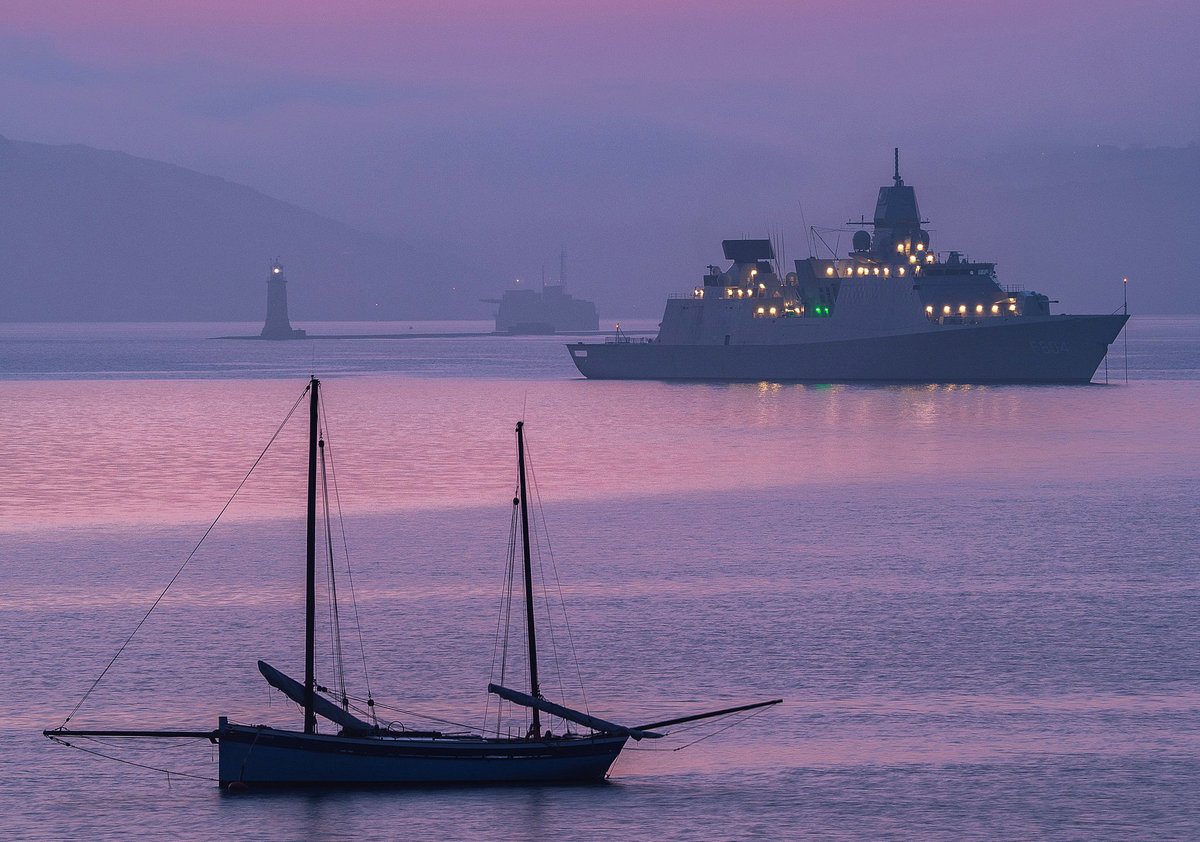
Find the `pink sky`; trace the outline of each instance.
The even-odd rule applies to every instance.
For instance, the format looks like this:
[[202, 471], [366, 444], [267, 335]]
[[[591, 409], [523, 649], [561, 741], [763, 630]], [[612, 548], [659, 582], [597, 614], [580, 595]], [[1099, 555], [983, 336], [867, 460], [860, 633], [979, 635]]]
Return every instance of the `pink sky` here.
[[[0, 37], [19, 48], [4, 67], [11, 82], [34, 81], [36, 57], [74, 67], [89, 87], [132, 98], [155, 94], [158, 82], [253, 86], [256, 81], [288, 78], [362, 84], [401, 92], [409, 85], [447, 83], [512, 102], [536, 102], [544, 96], [559, 108], [602, 105], [607, 95], [610, 110], [672, 112], [685, 117], [702, 105], [715, 118], [731, 111], [701, 86], [769, 88], [784, 122], [791, 107], [828, 104], [839, 121], [861, 126], [863, 110], [876, 119], [919, 121], [934, 116], [956, 123], [946, 110], [989, 96], [986, 111], [1033, 120], [1052, 111], [1077, 124], [1077, 135], [1099, 130], [1115, 142], [1186, 142], [1197, 134], [1196, 118], [1162, 113], [1152, 105], [1190, 94], [1200, 70], [1193, 46], [1200, 26], [1189, 2], [997, 3], [738, 3], [598, 3], [582, 7], [549, 2], [395, 3], [214, 2], [202, 3], [8, 3]], [[40, 109], [24, 109], [30, 122], [54, 108], [43, 100]], [[751, 100], [760, 108], [771, 104], [765, 97]]]
[[895, 144], [932, 173], [954, 160], [975, 168], [990, 155], [1034, 147], [1183, 146], [1200, 140], [1200, 19], [1191, 0], [1065, 2], [749, 2], [372, 2], [40, 2], [9, 0], [0, 29], [0, 135], [49, 143], [81, 143], [163, 160], [228, 178], [358, 226], [463, 249], [462, 231], [479, 243], [467, 261], [496, 264], [499, 278], [532, 273], [563, 246], [593, 273], [630, 238], [670, 240], [675, 250], [655, 271], [678, 271], [707, 262], [672, 224], [718, 193], [729, 212], [711, 223], [733, 231], [794, 215], [798, 197], [828, 211], [821, 223], [867, 210]]

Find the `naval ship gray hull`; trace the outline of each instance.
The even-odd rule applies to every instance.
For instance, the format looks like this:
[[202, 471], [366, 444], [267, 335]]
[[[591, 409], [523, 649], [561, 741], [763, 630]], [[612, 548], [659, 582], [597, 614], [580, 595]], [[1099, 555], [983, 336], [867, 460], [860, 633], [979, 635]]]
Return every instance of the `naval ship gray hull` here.
[[986, 383], [1089, 383], [1127, 319], [1127, 315], [1056, 315], [1035, 319], [964, 325], [937, 325], [921, 332], [790, 344], [665, 344], [660, 341], [619, 340], [603, 344], [577, 343], [568, 345], [572, 360], [583, 375], [591, 379], [637, 379], [727, 381]]

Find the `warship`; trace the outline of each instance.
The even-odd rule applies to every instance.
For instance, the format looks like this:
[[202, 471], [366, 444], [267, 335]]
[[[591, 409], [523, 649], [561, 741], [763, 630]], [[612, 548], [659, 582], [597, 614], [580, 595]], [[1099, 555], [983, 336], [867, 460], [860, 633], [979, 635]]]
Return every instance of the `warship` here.
[[1128, 319], [1127, 312], [1104, 315], [1052, 314], [1048, 295], [998, 283], [994, 263], [972, 261], [959, 252], [935, 253], [913, 189], [901, 179], [897, 148], [893, 184], [880, 188], [873, 221], [862, 220], [847, 256], [794, 260], [795, 271], [782, 274], [770, 239], [725, 240], [722, 245], [729, 269], [712, 266], [691, 291], [669, 297], [657, 337], [641, 339], [618, 334], [599, 342], [566, 345], [578, 370], [587, 378], [616, 379], [967, 383], [1089, 383]]
[[484, 302], [499, 305], [495, 317], [496, 332], [511, 334], [552, 334], [557, 332], [578, 333], [598, 330], [599, 324], [598, 313], [593, 302], [575, 298], [566, 292], [564, 286], [560, 283], [543, 285], [541, 291], [530, 289], [507, 290], [500, 299], [483, 299]]
[[500, 299], [481, 299], [486, 303], [499, 305], [495, 315], [495, 332], [509, 334], [544, 334], [593, 332], [599, 329], [598, 312], [593, 302], [575, 298], [566, 291], [566, 252], [560, 252], [558, 283], [546, 283], [544, 269], [540, 292], [528, 287], [507, 290]]

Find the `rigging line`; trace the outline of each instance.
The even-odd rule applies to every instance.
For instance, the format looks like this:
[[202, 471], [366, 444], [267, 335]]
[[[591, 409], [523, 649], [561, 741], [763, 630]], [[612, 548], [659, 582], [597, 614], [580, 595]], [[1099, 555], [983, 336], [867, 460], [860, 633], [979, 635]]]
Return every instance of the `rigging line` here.
[[[329, 456], [329, 465], [338, 517], [338, 522], [342, 540], [344, 556], [346, 564], [348, 582], [351, 594], [352, 608], [363, 667], [365, 684], [369, 699], [373, 698], [369, 678], [369, 674], [362, 631], [362, 626], [359, 615], [346, 534], [345, 522], [340, 501], [340, 494], [336, 474], [336, 466], [333, 453], [332, 444], [327, 435], [326, 445]], [[322, 400], [319, 408], [322, 415], [322, 421], [327, 432], [329, 428], [328, 420], [325, 414], [325, 401]]]
[[[673, 748], [627, 747], [624, 751], [646, 751], [675, 752], [689, 747], [710, 737], [741, 724], [766, 709], [762, 708], [746, 715], [730, 723], [724, 727], [684, 745]], [[664, 733], [668, 736], [675, 736], [699, 728], [706, 728], [716, 723], [737, 715], [736, 713], [730, 713], [722, 716], [682, 728], [677, 728]]]
[[[332, 586], [332, 560], [326, 547], [322, 545], [322, 551], [327, 553], [326, 563], [323, 567], [326, 574], [326, 583], [327, 587], [326, 594], [327, 609], [329, 624], [329, 640], [331, 647], [331, 660], [333, 667], [335, 682], [337, 677], [337, 652], [334, 637], [335, 626], [333, 612], [333, 604], [330, 597]], [[328, 522], [328, 502], [327, 495], [322, 495], [322, 515], [327, 525]], [[318, 434], [318, 442], [324, 442], [319, 429]]]
[[[590, 714], [581, 668], [566, 607], [549, 533], [533, 463], [532, 456], [527, 449], [527, 459], [537, 505], [538, 514], [542, 522], [543, 533], [551, 563], [551, 567], [563, 615], [563, 619], [568, 637], [568, 642], [583, 703], [584, 711]], [[560, 684], [563, 683], [560, 676]]]
[[[561, 694], [565, 689], [558, 650], [550, 599], [548, 597], [549, 591], [546, 581], [541, 542], [538, 538], [538, 518], [535, 513], [533, 526], [538, 572], [542, 589], [542, 600], [544, 607], [544, 614], [550, 637], [552, 661], [557, 682], [557, 688]], [[532, 457], [526, 441], [526, 459], [534, 500], [534, 508], [539, 511], [543, 510], [532, 465]], [[548, 542], [548, 530], [545, 525], [543, 511], [542, 520], [541, 538]]]
[[208, 740], [208, 737], [195, 737], [172, 739], [163, 738], [150, 740], [136, 740], [136, 742], [150, 742], [154, 745], [142, 745], [130, 744], [135, 741], [121, 742], [128, 738], [116, 737], [97, 737], [85, 736], [74, 739], [86, 740], [104, 746], [121, 746], [124, 751], [131, 752], [152, 752], [157, 753], [167, 750], [179, 748], [189, 745], [200, 739]]
[[692, 730], [708, 728], [714, 724], [725, 720], [732, 716], [736, 716], [736, 711], [722, 715], [713, 717], [680, 727], [674, 727], [669, 731], [662, 732], [671, 736], [686, 733]]
[[306, 385], [301, 393], [252, 465], [206, 530], [167, 584], [104, 668], [63, 721], [59, 728], [64, 727], [78, 711], [142, 627], [189, 563], [218, 522], [227, 510], [275, 441], [309, 391], [310, 385]]
[[82, 752], [120, 763], [152, 771], [161, 772], [168, 775], [174, 775], [201, 780], [214, 781], [219, 780], [213, 777], [181, 772], [153, 766], [110, 755], [74, 744], [63, 739], [55, 737], [50, 737], [53, 741]]
[[[502, 582], [501, 599], [498, 612], [492, 664], [489, 674], [496, 679], [497, 652], [499, 654], [500, 671], [498, 684], [505, 685], [511, 618], [513, 583], [515, 574], [518, 519], [518, 508], [515, 502], [510, 511], [510, 527], [508, 539], [505, 572]], [[500, 727], [503, 710], [503, 700], [497, 698], [497, 735], [500, 736]], [[485, 701], [484, 730], [486, 731], [488, 714], [490, 710], [491, 698], [489, 693]], [[517, 499], [514, 491], [513, 500]]]
[[[411, 710], [403, 709], [380, 702], [376, 702], [377, 706], [390, 711], [412, 717], [431, 721], [466, 729], [469, 731], [477, 733], [475, 727], [467, 724]], [[360, 697], [350, 696], [349, 699], [354, 702], [364, 702], [365, 700]], [[352, 709], [362, 712], [361, 707], [351, 705]]]
[[[513, 506], [510, 515], [510, 527], [507, 550], [505, 572], [502, 581], [501, 599], [498, 609], [495, 629], [492, 661], [489, 674], [492, 678], [497, 678], [496, 667], [498, 655], [500, 656], [501, 667], [498, 684], [504, 685], [505, 665], [507, 657], [507, 645], [509, 621], [511, 609], [511, 582], [515, 560], [515, 544], [517, 507]], [[491, 702], [491, 694], [487, 694], [485, 701], [484, 722], [484, 731], [486, 731]], [[497, 734], [499, 735], [500, 699], [497, 699]]]
[[344, 653], [341, 633], [340, 616], [336, 585], [336, 576], [332, 533], [330, 519], [331, 513], [329, 503], [329, 485], [326, 470], [326, 446], [327, 428], [320, 439], [322, 495], [328, 568], [329, 588], [328, 598], [331, 606], [331, 634], [335, 649], [335, 677], [338, 683], [338, 688], [343, 699], [346, 697]]
[[764, 707], [749, 713], [745, 716], [731, 722], [724, 727], [698, 738], [691, 742], [676, 748], [672, 751], [680, 751], [719, 734], [745, 722], [768, 709]]
[[[517, 558], [517, 549], [519, 530], [519, 508], [514, 504], [511, 514], [510, 533], [507, 566], [507, 579], [505, 587], [504, 609], [505, 615], [505, 627], [501, 659], [500, 682], [502, 686], [506, 684], [506, 680], [508, 657], [512, 624], [512, 616], [513, 598], [516, 580]], [[503, 707], [503, 700], [497, 697], [497, 734], [500, 734], [500, 723]]]

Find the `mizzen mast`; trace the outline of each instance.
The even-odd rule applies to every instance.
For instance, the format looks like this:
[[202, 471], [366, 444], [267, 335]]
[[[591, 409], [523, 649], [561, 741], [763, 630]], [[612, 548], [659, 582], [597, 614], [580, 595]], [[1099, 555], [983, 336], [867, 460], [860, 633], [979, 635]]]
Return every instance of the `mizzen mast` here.
[[316, 733], [316, 717], [314, 709], [315, 689], [315, 561], [316, 527], [316, 491], [319, 401], [318, 397], [320, 381], [313, 376], [311, 380], [307, 505], [306, 568], [306, 617], [304, 705], [304, 733], [309, 734]]
[[[519, 481], [519, 502], [521, 518], [526, 612], [530, 686], [530, 695], [536, 699], [541, 698], [538, 676], [532, 577], [526, 477], [524, 452], [523, 421], [519, 421], [516, 426], [518, 453]], [[540, 737], [540, 720], [538, 708], [532, 707], [531, 735]]]

